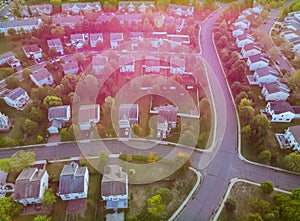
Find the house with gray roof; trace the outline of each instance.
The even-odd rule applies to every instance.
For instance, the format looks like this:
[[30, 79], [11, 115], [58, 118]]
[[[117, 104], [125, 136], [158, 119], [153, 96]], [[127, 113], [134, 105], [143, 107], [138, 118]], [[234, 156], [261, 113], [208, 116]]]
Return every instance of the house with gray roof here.
[[54, 16], [50, 17], [52, 18], [52, 24], [55, 25], [67, 26], [71, 28], [74, 28], [77, 22], [78, 23], [82, 23], [84, 18], [85, 17], [81, 16], [77, 15], [78, 16], [63, 16], [57, 17], [59, 16]]
[[36, 18], [31, 18], [29, 19], [18, 20], [6, 21], [7, 22], [1, 21], [0, 24], [0, 32], [5, 33], [3, 34], [8, 34], [8, 30], [11, 29], [15, 29], [17, 32], [21, 30], [22, 29], [25, 31], [32, 31], [34, 28], [37, 29], [41, 23], [41, 20]]
[[249, 75], [247, 76], [248, 82], [249, 80], [250, 85], [258, 85], [261, 87], [266, 84], [271, 83], [278, 81], [278, 72], [269, 66], [267, 66], [265, 67], [256, 69], [253, 76]]
[[103, 42], [103, 37], [102, 33], [91, 33], [90, 36], [90, 45], [92, 48], [96, 48], [98, 42], [104, 43]]
[[42, 50], [37, 44], [34, 44], [30, 45], [23, 47], [23, 50], [27, 58], [31, 58], [37, 60], [37, 59], [41, 59], [42, 57]]
[[155, 8], [155, 2], [153, 1], [119, 1], [118, 6], [118, 10], [122, 12], [137, 12], [144, 13], [148, 10], [154, 10]]
[[122, 74], [128, 73], [126, 74], [134, 73], [135, 69], [135, 61], [134, 57], [126, 55], [122, 55], [119, 57], [119, 61], [120, 73], [124, 73]]
[[29, 75], [31, 79], [35, 84], [36, 86], [41, 87], [45, 85], [52, 85], [53, 83], [53, 78], [50, 72], [45, 68], [42, 68], [34, 71]]
[[27, 105], [30, 101], [30, 99], [27, 93], [23, 88], [19, 87], [12, 90], [8, 90], [6, 94], [5, 92], [4, 98], [5, 102], [10, 106], [17, 109], [18, 110], [23, 110]]
[[21, 66], [21, 65], [20, 61], [16, 58], [13, 52], [10, 51], [0, 55], [0, 65], [8, 64], [9, 65], [13, 68]]
[[50, 15], [52, 13], [53, 9], [52, 5], [50, 4], [44, 4], [40, 5], [33, 5], [29, 6], [31, 12], [33, 16], [41, 15], [43, 14]]
[[177, 116], [178, 112], [178, 108], [172, 105], [163, 105], [159, 106], [159, 107], [155, 109], [158, 110], [157, 129], [157, 138], [163, 138], [165, 139], [166, 137], [170, 132], [172, 128], [176, 128]]
[[56, 106], [49, 108], [48, 113], [48, 118], [49, 122], [47, 131], [48, 130], [50, 134], [57, 133], [59, 132], [59, 129], [63, 127], [64, 123], [68, 122], [70, 120], [71, 110], [70, 105], [65, 105], [61, 106]]
[[257, 55], [252, 55], [248, 57], [247, 62], [247, 64], [250, 70], [254, 70], [255, 71], [256, 69], [265, 67], [269, 65], [270, 59], [269, 57], [264, 54], [255, 54]]
[[30, 204], [36, 204], [41, 203], [42, 198], [45, 192], [48, 187], [48, 178], [49, 176], [46, 170], [42, 169], [34, 168], [25, 168], [19, 175], [16, 180], [15, 185], [15, 190], [13, 194], [13, 197], [14, 201], [18, 202], [26, 206]]
[[108, 61], [108, 60], [107, 56], [103, 55], [96, 55], [98, 56], [93, 56], [92, 61], [92, 67], [95, 74], [100, 74], [104, 68]]
[[280, 101], [278, 100], [286, 101], [289, 96], [289, 94], [290, 90], [288, 86], [282, 83], [275, 81], [277, 82], [269, 83], [264, 85], [261, 92], [264, 97], [266, 101]]
[[49, 49], [51, 48], [55, 49], [55, 50], [58, 54], [59, 55], [64, 55], [63, 45], [62, 44], [61, 39], [58, 38], [56, 39], [47, 40], [47, 42]]
[[85, 167], [80, 167], [77, 163], [73, 162], [70, 163], [72, 164], [64, 165], [63, 170], [62, 170], [60, 175], [59, 186], [57, 194], [62, 200], [72, 200], [86, 198], [88, 193], [89, 175], [88, 169], [85, 165]]
[[174, 14], [172, 15], [182, 16], [186, 17], [193, 16], [194, 12], [194, 7], [192, 6], [187, 6], [174, 4], [170, 4], [169, 3], [168, 8], [169, 13]]
[[110, 44], [112, 49], [116, 49], [119, 45], [124, 40], [123, 33], [110, 33]]
[[284, 101], [276, 101], [272, 102], [268, 102], [266, 107], [265, 110], [267, 116], [271, 121], [272, 122], [290, 122], [294, 119], [296, 118], [300, 118], [300, 107], [296, 106], [291, 106], [288, 102]]
[[78, 115], [78, 123], [80, 127], [81, 130], [84, 131], [88, 130], [92, 127], [95, 127], [98, 122], [99, 124], [100, 118], [100, 105], [98, 104], [93, 104], [89, 105], [83, 105], [79, 108]]
[[109, 165], [104, 168], [104, 172], [101, 184], [101, 196], [104, 201], [106, 201], [105, 206], [106, 209], [114, 209], [114, 211], [117, 211], [117, 209], [124, 208], [128, 208], [128, 174], [122, 170], [122, 168], [118, 165]]
[[236, 39], [236, 43], [239, 48], [241, 48], [246, 45], [249, 44], [254, 43], [255, 39], [252, 35], [246, 34], [244, 35], [238, 36]]
[[77, 2], [79, 3], [63, 3], [62, 6], [62, 12], [69, 13], [79, 14], [80, 12], [89, 11], [100, 12], [102, 10], [100, 2], [81, 2], [83, 3]]
[[258, 44], [252, 43], [248, 43], [250, 44], [246, 44], [243, 46], [241, 51], [243, 58], [248, 58], [250, 56], [260, 54], [262, 50], [260, 46]]
[[72, 60], [72, 61], [62, 64], [63, 71], [65, 75], [69, 74], [74, 75], [78, 74], [79, 70], [78, 62], [76, 60]]
[[275, 134], [276, 137], [279, 144], [282, 149], [291, 148], [300, 152], [300, 125], [295, 125], [297, 126], [293, 126], [286, 129], [284, 134]]
[[125, 136], [129, 136], [130, 129], [134, 124], [138, 124], [139, 113], [139, 109], [138, 104], [121, 104], [119, 108], [119, 127], [120, 133], [118, 134]]
[[79, 33], [75, 34], [71, 34], [71, 41], [72, 45], [76, 47], [76, 49], [80, 49], [86, 44], [87, 44], [89, 36], [90, 35], [86, 33], [82, 33], [78, 34]]

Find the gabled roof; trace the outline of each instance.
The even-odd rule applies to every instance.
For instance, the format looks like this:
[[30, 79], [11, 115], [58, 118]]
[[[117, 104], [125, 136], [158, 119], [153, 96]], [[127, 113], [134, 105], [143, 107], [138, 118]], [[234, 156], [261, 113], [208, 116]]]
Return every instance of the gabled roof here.
[[249, 56], [249, 58], [248, 58], [252, 64], [257, 62], [262, 61], [268, 63], [269, 63], [270, 60], [269, 57], [268, 57], [264, 54], [258, 54], [254, 55]]
[[252, 35], [248, 34], [245, 34], [237, 37], [238, 41], [242, 41], [246, 39], [248, 39], [254, 41], [255, 41], [255, 39]]
[[134, 63], [134, 58], [130, 56], [125, 55], [121, 55], [119, 58], [119, 63], [120, 67], [122, 65], [133, 65]]
[[255, 72], [257, 73], [258, 77], [263, 77], [269, 75], [278, 76], [278, 72], [272, 68], [268, 66], [265, 67], [256, 69]]
[[46, 10], [52, 11], [52, 9], [53, 9], [51, 4], [43, 4], [41, 5], [33, 5], [29, 6], [30, 9], [32, 13], [35, 13], [41, 10], [43, 11]]
[[92, 120], [100, 118], [99, 113], [100, 115], [100, 106], [97, 104], [94, 104], [90, 105], [83, 105], [79, 108], [78, 119], [78, 123], [89, 123], [91, 119]]
[[123, 33], [110, 33], [110, 41], [122, 41], [123, 39]]
[[15, 187], [14, 198], [15, 200], [19, 200], [29, 198], [35, 198], [39, 197], [41, 181], [42, 178], [46, 172], [46, 170], [42, 170], [37, 168], [25, 168], [20, 174], [16, 180]]
[[38, 82], [45, 79], [49, 77], [52, 77], [51, 73], [45, 68], [40, 68], [42, 69], [39, 69], [35, 71], [31, 74], [29, 75], [32, 75]]
[[130, 39], [141, 38], [143, 38], [144, 35], [143, 32], [130, 32], [129, 37], [130, 35]]
[[300, 125], [296, 125], [296, 126], [289, 127], [289, 131], [292, 133], [298, 144], [300, 144]]
[[100, 39], [104, 40], [103, 39], [103, 37], [102, 33], [91, 33], [90, 36], [90, 41], [96, 41]]
[[53, 15], [52, 19], [52, 23], [55, 24], [67, 24], [71, 23], [75, 24], [77, 22], [82, 22], [83, 20], [83, 16], [79, 16], [79, 15], [77, 16], [68, 16], [54, 17]]
[[273, 102], [270, 102], [269, 101], [271, 110], [273, 110], [275, 114], [279, 114], [287, 112], [295, 113], [294, 109], [292, 107], [288, 102], [284, 101], [277, 101]]
[[94, 66], [105, 65], [107, 63], [107, 59], [108, 60], [106, 56], [98, 55], [97, 56], [93, 56], [92, 61], [92, 65]]
[[71, 41], [77, 41], [84, 40], [85, 39], [84, 35], [86, 34], [81, 33], [83, 34], [77, 34], [79, 33], [75, 34], [71, 34], [70, 38], [71, 36]]
[[11, 99], [11, 100], [15, 100], [22, 95], [26, 93], [27, 93], [23, 88], [17, 87], [19, 88], [16, 88], [10, 91], [6, 96], [7, 97]]
[[178, 108], [172, 105], [163, 105], [158, 108], [158, 116], [168, 121], [169, 122], [176, 122], [177, 116]]
[[288, 86], [282, 83], [278, 82], [272, 82], [274, 83], [269, 83], [265, 85], [264, 84], [264, 88], [268, 91], [269, 94], [277, 93], [278, 92], [289, 93], [290, 90]]
[[48, 119], [57, 119], [66, 118], [68, 115], [69, 110], [70, 112], [70, 105], [64, 105], [62, 106], [56, 106], [49, 108], [48, 113]]
[[0, 28], [11, 28], [15, 27], [32, 26], [38, 26], [39, 24], [39, 19], [35, 18], [30, 18], [32, 19], [28, 19], [16, 20], [4, 22], [0, 22]]
[[78, 62], [76, 61], [72, 61], [67, 63], [62, 64], [62, 65], [64, 72], [65, 72], [69, 70], [78, 69]]
[[251, 44], [247, 44], [243, 46], [243, 50], [245, 51], [249, 51], [255, 49], [259, 51], [261, 51], [262, 50], [260, 46], [258, 44], [254, 43], [249, 43]]
[[78, 164], [74, 162], [72, 162], [72, 163], [68, 165], [64, 165], [63, 169], [60, 175], [59, 186], [59, 191], [58, 189], [59, 194], [65, 194], [80, 193], [84, 192], [84, 181], [85, 183], [84, 177], [86, 172], [88, 172], [88, 168], [86, 167], [82, 167], [78, 166]]
[[84, 3], [84, 2], [82, 3], [63, 3], [62, 6], [62, 10], [69, 10], [75, 7], [76, 7], [82, 10], [89, 9], [97, 9], [101, 10], [101, 4], [98, 2], [88, 2]]
[[121, 104], [119, 110], [119, 120], [125, 120], [134, 119], [138, 120], [138, 104]]
[[56, 39], [47, 40], [48, 47], [53, 47], [62, 46], [62, 44], [61, 39], [58, 38]]
[[23, 49], [25, 53], [30, 53], [28, 54], [32, 53], [35, 53], [40, 52], [41, 48], [39, 48], [37, 44], [33, 44], [31, 45], [30, 45], [23, 47]]
[[3, 54], [0, 55], [0, 60], [7, 59], [9, 59], [11, 57], [15, 57], [14, 53], [10, 51], [8, 52], [7, 52]]

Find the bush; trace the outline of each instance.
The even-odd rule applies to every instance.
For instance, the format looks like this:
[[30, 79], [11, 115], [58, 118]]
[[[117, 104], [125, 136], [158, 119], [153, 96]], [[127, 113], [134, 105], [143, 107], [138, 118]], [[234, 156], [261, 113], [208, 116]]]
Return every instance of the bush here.
[[271, 161], [271, 152], [268, 150], [264, 150], [266, 151], [262, 151], [259, 155], [258, 157], [261, 162], [266, 163]]
[[264, 194], [271, 194], [274, 190], [273, 183], [269, 181], [265, 181], [261, 183], [260, 186]]
[[227, 211], [231, 212], [235, 210], [236, 210], [236, 201], [234, 199], [228, 198], [230, 199], [227, 199], [225, 203], [225, 207]]

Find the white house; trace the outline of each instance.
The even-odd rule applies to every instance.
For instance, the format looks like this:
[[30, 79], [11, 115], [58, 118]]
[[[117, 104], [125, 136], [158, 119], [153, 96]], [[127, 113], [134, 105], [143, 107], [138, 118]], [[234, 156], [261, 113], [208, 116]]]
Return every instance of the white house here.
[[26, 168], [20, 173], [15, 182], [15, 190], [13, 194], [14, 201], [18, 202], [26, 206], [30, 204], [37, 204], [41, 203], [42, 198], [45, 192], [48, 187], [48, 178], [49, 176], [46, 170], [35, 168]]
[[55, 39], [47, 40], [48, 47], [51, 48], [55, 49], [55, 50], [58, 54], [59, 55], [64, 55], [64, 52], [62, 43], [60, 39], [59, 38]]
[[134, 73], [135, 69], [135, 62], [134, 58], [127, 55], [122, 55], [119, 57], [119, 61], [120, 73]]
[[269, 63], [270, 59], [264, 54], [258, 54], [250, 56], [249, 56], [247, 60], [247, 64], [250, 70], [256, 70], [256, 69], [265, 67], [269, 65]]
[[78, 62], [74, 60], [71, 61], [67, 63], [62, 64], [63, 69], [65, 76], [66, 74], [70, 74], [73, 75], [78, 74], [79, 71]]
[[130, 129], [133, 125], [138, 123], [139, 111], [139, 109], [138, 104], [121, 104], [119, 108], [119, 129], [120, 131], [119, 136], [129, 136], [129, 133]]
[[108, 60], [107, 56], [96, 55], [98, 56], [93, 56], [92, 61], [92, 66], [93, 70], [95, 73], [96, 74], [100, 74], [104, 68], [108, 61]]
[[50, 134], [57, 133], [59, 133], [59, 129], [62, 128], [63, 124], [69, 121], [70, 119], [70, 115], [71, 111], [70, 109], [70, 105], [66, 105], [62, 106], [56, 106], [49, 108], [48, 113], [48, 118], [49, 122], [47, 131], [48, 130]]
[[103, 37], [102, 33], [91, 33], [90, 36], [90, 46], [93, 48], [95, 48], [98, 42], [104, 43], [103, 42]]
[[300, 125], [296, 125], [296, 126], [289, 127], [285, 132], [285, 134], [283, 134], [283, 141], [280, 145], [284, 147], [282, 148], [293, 148], [291, 149], [300, 151]]
[[104, 201], [106, 201], [105, 206], [106, 209], [113, 209], [117, 212], [117, 209], [126, 208], [128, 207], [128, 176], [126, 172], [123, 172], [122, 168], [118, 165], [109, 165], [104, 168], [104, 172], [101, 184], [101, 196]]
[[21, 66], [21, 64], [19, 60], [17, 59], [13, 53], [13, 52], [10, 51], [0, 55], [0, 65], [8, 64], [13, 68]]
[[9, 93], [4, 96], [4, 99], [7, 104], [8, 105], [17, 109], [18, 110], [23, 110], [30, 101], [30, 99], [26, 91], [22, 88], [18, 87], [18, 88], [12, 90], [8, 92]]
[[9, 116], [7, 116], [4, 114], [0, 112], [0, 132], [2, 131], [6, 131], [10, 128], [11, 124], [11, 122], [8, 117]]
[[71, 34], [71, 41], [72, 45], [76, 47], [76, 49], [80, 49], [84, 46], [83, 45], [87, 43], [88, 41], [89, 34], [85, 34], [81, 33], [83, 34]]
[[162, 105], [158, 107], [157, 129], [157, 138], [166, 138], [167, 134], [169, 134], [172, 128], [176, 128], [176, 124], [177, 118], [178, 108], [172, 105]]
[[145, 68], [145, 72], [148, 73], [159, 73], [160, 71], [160, 59], [155, 57], [146, 57], [145, 60], [143, 67]]
[[192, 6], [188, 6], [172, 4], [169, 4], [168, 9], [168, 11], [172, 14], [179, 16], [183, 16], [187, 17], [189, 16], [193, 16], [194, 12], [194, 7]]
[[272, 82], [274, 83], [265, 84], [262, 89], [262, 94], [264, 97], [266, 101], [280, 101], [278, 100], [285, 101], [289, 96], [289, 94], [290, 90], [287, 85], [284, 84], [279, 82]]
[[62, 4], [62, 12], [69, 13], [79, 14], [80, 12], [85, 11], [89, 11], [100, 12], [102, 10], [100, 2], [86, 2], [82, 3], [66, 3]]
[[83, 16], [78, 15], [76, 16], [54, 16], [50, 17], [52, 18], [52, 24], [56, 26], [56, 25], [67, 26], [71, 28], [75, 28], [76, 23], [82, 23], [84, 18]]
[[265, 67], [256, 69], [253, 76], [256, 82], [259, 86], [262, 86], [266, 84], [271, 83], [278, 81], [278, 72], [276, 71], [272, 68], [268, 66]]
[[119, 11], [122, 12], [137, 12], [144, 13], [148, 10], [154, 10], [155, 8], [155, 2], [153, 1], [144, 1], [146, 2], [138, 1], [119, 1], [118, 8]]
[[130, 32], [129, 37], [129, 38], [131, 41], [131, 46], [132, 50], [133, 50], [138, 47], [139, 43], [139, 42], [143, 42], [144, 38], [143, 32]]
[[183, 74], [187, 73], [185, 71], [185, 59], [183, 59], [172, 57], [170, 60], [170, 73], [173, 74]]
[[99, 124], [100, 118], [100, 105], [98, 104], [94, 104], [90, 105], [83, 105], [79, 108], [78, 119], [78, 123], [80, 127], [80, 129], [84, 131], [88, 130], [92, 127], [95, 127], [98, 122]]
[[250, 25], [250, 21], [246, 19], [238, 19], [234, 22], [234, 26], [237, 27], [241, 27], [245, 29], [249, 29]]
[[36, 86], [41, 87], [45, 85], [52, 85], [53, 83], [53, 78], [50, 72], [45, 68], [41, 68], [41, 69], [36, 70], [29, 75], [31, 79], [35, 84]]
[[123, 33], [110, 33], [110, 44], [112, 49], [116, 49], [119, 45], [124, 39], [123, 37]]
[[294, 38], [299, 37], [299, 34], [296, 33], [296, 31], [290, 30], [286, 30], [280, 33], [280, 37], [284, 38], [286, 42], [287, 41], [290, 39]]
[[267, 114], [267, 116], [271, 121], [272, 122], [291, 122], [293, 119], [298, 118], [300, 117], [299, 107], [295, 107], [291, 106], [288, 102], [284, 101], [275, 101], [273, 102], [268, 102], [266, 107], [265, 110]]
[[292, 45], [292, 47], [291, 51], [295, 52], [296, 54], [300, 55], [300, 37], [296, 37], [296, 38], [289, 39], [289, 41]]
[[30, 31], [30, 33], [33, 29], [37, 29], [41, 23], [41, 20], [36, 18], [32, 18], [30, 19], [14, 20], [5, 22], [1, 21], [0, 24], [0, 32], [1, 32], [7, 35], [9, 29], [13, 29], [17, 31], [17, 32], [21, 30], [22, 29], [25, 31]]
[[251, 44], [247, 44], [243, 46], [241, 51], [243, 58], [248, 58], [250, 56], [260, 54], [262, 50], [260, 46], [258, 44], [250, 43]]
[[33, 5], [29, 6], [31, 12], [33, 16], [41, 15], [44, 14], [49, 15], [51, 14], [53, 9], [51, 4], [44, 4], [42, 5]]
[[32, 44], [34, 45], [30, 45], [23, 47], [23, 50], [27, 58], [31, 58], [37, 60], [42, 58], [42, 49], [36, 44]]
[[62, 170], [60, 175], [59, 186], [57, 194], [62, 200], [70, 200], [86, 198], [88, 193], [89, 175], [88, 169], [85, 165], [85, 167], [80, 167], [77, 163], [73, 162], [70, 162], [72, 163], [68, 165], [64, 165], [63, 170]]
[[239, 26], [234, 26], [232, 32], [233, 37], [235, 37], [235, 38], [244, 34], [246, 29], [243, 28]]
[[239, 48], [241, 48], [246, 45], [253, 43], [254, 43], [255, 39], [252, 35], [246, 34], [247, 35], [242, 35], [237, 37], [236, 39], [236, 43]]

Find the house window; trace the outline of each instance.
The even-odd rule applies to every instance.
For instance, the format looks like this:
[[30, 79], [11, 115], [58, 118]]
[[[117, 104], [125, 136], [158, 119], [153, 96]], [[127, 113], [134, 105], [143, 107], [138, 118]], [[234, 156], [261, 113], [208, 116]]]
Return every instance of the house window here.
[[280, 121], [282, 121], [282, 118], [279, 118]]

